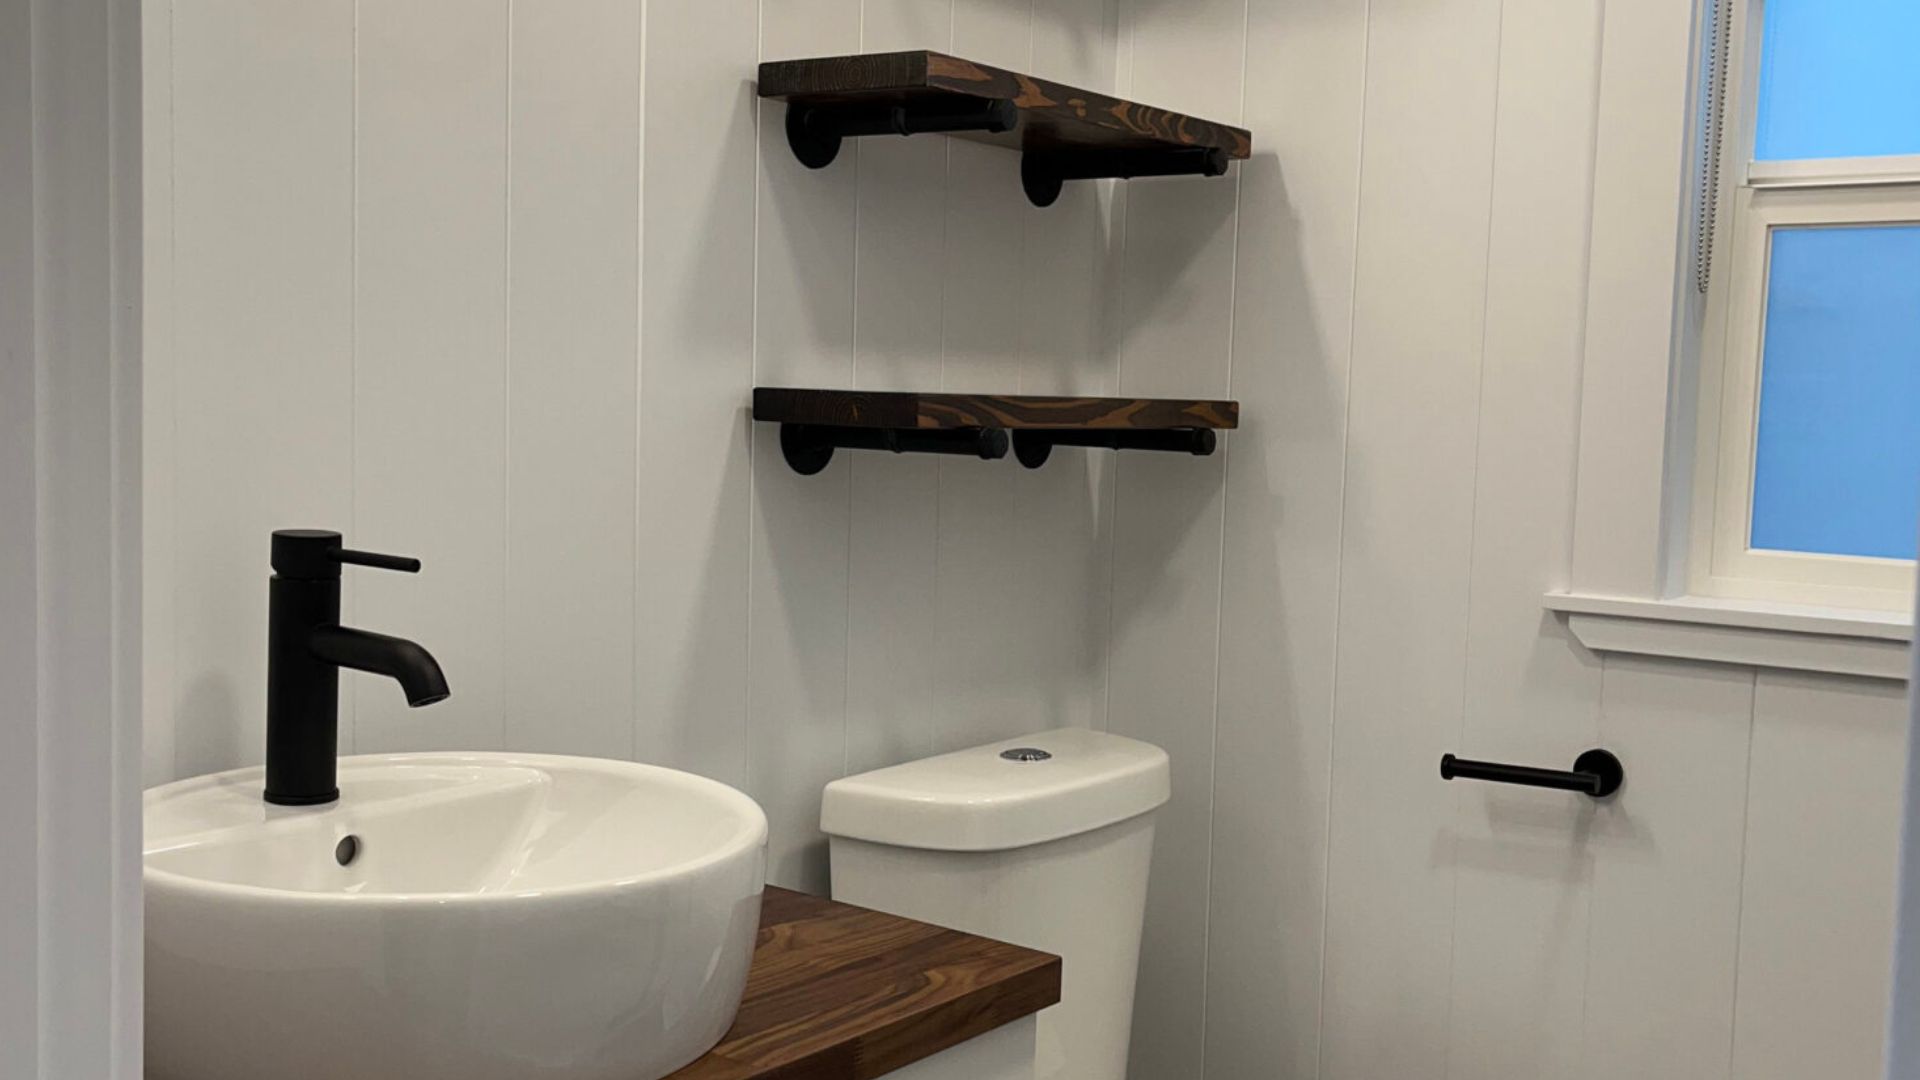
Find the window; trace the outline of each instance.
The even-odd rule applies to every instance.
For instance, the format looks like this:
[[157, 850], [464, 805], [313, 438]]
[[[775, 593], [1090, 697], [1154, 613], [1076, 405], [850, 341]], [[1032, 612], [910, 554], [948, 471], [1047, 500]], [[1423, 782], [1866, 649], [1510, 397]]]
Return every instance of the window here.
[[1753, 156], [1758, 161], [1825, 160], [1920, 153], [1920, 65], [1914, 64], [1914, 49], [1920, 45], [1920, 7], [1909, 0], [1767, 0], [1761, 46]]
[[1912, 0], [1738, 0], [1723, 7], [1732, 17], [1727, 48], [1738, 59], [1726, 77], [1727, 118], [1720, 150], [1723, 200], [1701, 357], [1701, 404], [1688, 587], [1698, 595], [1855, 608], [1911, 609], [1920, 503], [1920, 62], [1920, 4]]

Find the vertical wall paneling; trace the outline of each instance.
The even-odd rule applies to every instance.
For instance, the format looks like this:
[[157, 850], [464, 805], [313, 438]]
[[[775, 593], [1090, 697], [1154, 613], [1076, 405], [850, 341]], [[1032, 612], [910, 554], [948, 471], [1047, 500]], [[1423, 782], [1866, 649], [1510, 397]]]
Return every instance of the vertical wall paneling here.
[[[1159, 813], [1130, 1068], [1140, 1076], [1176, 1076], [1202, 1060], [1216, 688], [1221, 585], [1222, 485], [1234, 446], [1229, 436], [1226, 452], [1207, 458], [1139, 453], [1116, 460], [1108, 729], [1162, 745], [1172, 760], [1173, 798]], [[1117, 335], [1119, 393], [1142, 395], [1225, 395], [1230, 384], [1236, 203], [1241, 177], [1132, 182], [1127, 187]], [[1208, 0], [1194, 4], [1128, 3], [1121, 33], [1129, 42], [1126, 92], [1200, 115], [1237, 120], [1241, 111], [1246, 0]]]
[[[1597, 736], [1600, 669], [1540, 607], [1540, 595], [1564, 584], [1573, 498], [1588, 199], [1597, 62], [1598, 7], [1588, 0], [1504, 0], [1502, 11], [1477, 443], [1473, 468], [1473, 536], [1463, 718], [1458, 753], [1566, 768]], [[1571, 1078], [1577, 1072], [1579, 1027], [1584, 1000], [1592, 802], [1574, 794], [1464, 784], [1457, 796], [1450, 851], [1457, 885], [1453, 918], [1448, 1067], [1457, 1076]]]
[[598, 0], [558, 10], [522, 4], [512, 7], [508, 269], [508, 534], [506, 556], [506, 739], [520, 748], [626, 757], [634, 753], [635, 695], [635, 415], [641, 65], [639, 9], [627, 0]]
[[[933, 697], [935, 701], [934, 749], [955, 749], [1053, 724], [1032, 658], [1012, 646], [1012, 637], [1032, 633], [1018, 579], [1011, 570], [1032, 555], [1021, 551], [1014, 493], [1019, 480], [1010, 454], [1003, 462], [944, 457], [937, 463], [938, 527], [935, 536], [935, 631], [933, 635]], [[1018, 273], [1007, 273], [1020, 264], [1020, 212], [986, 193], [1019, 181], [1003, 164], [1018, 157], [957, 139], [952, 146], [952, 203], [948, 209], [946, 386], [952, 390], [979, 390], [1018, 384]]]
[[142, 480], [142, 643], [143, 784], [152, 786], [175, 778], [175, 584], [176, 428], [179, 411], [175, 400], [173, 230], [175, 203], [173, 183], [173, 27], [171, 18], [146, 13], [141, 22], [141, 127], [144, 150], [141, 164], [143, 291], [141, 300]]
[[936, 633], [935, 554], [937, 543], [937, 463], [908, 456], [863, 454], [849, 461], [851, 500], [848, 542], [846, 756], [844, 767], [849, 774], [930, 755], [934, 748], [933, 654]]
[[1920, 740], [1913, 735], [1920, 727], [1920, 695], [1912, 691], [1920, 682], [1920, 650], [1912, 653], [1909, 679], [1905, 790], [1901, 802], [1902, 820], [1897, 890], [1896, 932], [1893, 947], [1892, 1003], [1888, 1011], [1887, 1067], [1890, 1077], [1913, 1072], [1920, 1061], [1915, 1040], [1920, 1038], [1920, 854], [1916, 854], [1916, 844], [1920, 844], [1920, 830], [1910, 823], [1920, 820], [1920, 749]]
[[644, 275], [647, 309], [642, 332], [639, 475], [639, 546], [645, 569], [638, 579], [638, 753], [641, 759], [686, 768], [738, 784], [745, 782], [750, 462], [746, 405], [752, 383], [756, 110], [751, 74], [758, 57], [758, 4], [747, 0], [698, 4], [649, 4], [646, 40]]
[[[26, 1071], [37, 1078], [44, 1018], [41, 1004], [42, 966], [41, 794], [39, 551], [38, 508], [40, 410], [36, 394], [35, 283], [40, 271], [36, 238], [32, 4], [24, 0], [0, 4], [0, 507], [6, 507], [10, 527], [0, 533], [0, 682], [17, 718], [0, 731], [7, 752], [0, 759], [0, 818], [17, 824], [0, 835], [0, 856], [11, 870], [0, 881], [0, 1040], [18, 1060], [34, 1062]], [[155, 744], [164, 738], [168, 750], [159, 767], [170, 771], [171, 723], [146, 732], [149, 776]], [[165, 691], [152, 685], [153, 655], [147, 650], [149, 695]], [[150, 604], [142, 607], [148, 619], [155, 615]], [[150, 573], [145, 580], [150, 593], [155, 583]]]
[[1034, 0], [953, 0], [952, 47], [957, 55], [982, 63], [1024, 71], [1032, 55]]
[[1603, 681], [1601, 743], [1620, 757], [1627, 771], [1627, 785], [1592, 819], [1587, 842], [1593, 857], [1584, 1031], [1580, 1054], [1583, 1080], [1625, 1076], [1672, 1080], [1728, 1075], [1733, 1018], [1736, 946], [1754, 682], [1751, 669], [1608, 658]]
[[[1604, 358], [1651, 332], [1607, 312], [1649, 288], [1675, 237], [1600, 227], [1663, 183], [1644, 163], [1681, 155], [1685, 118], [1642, 131], [1616, 94], [1685, 96], [1628, 70], [1689, 17], [1639, 0], [947, 0], [592, 0], [556, 7], [504, 0], [199, 0], [145, 10], [145, 772], [151, 783], [260, 759], [267, 532], [307, 524], [425, 558], [422, 576], [350, 574], [348, 619], [422, 640], [446, 663], [454, 699], [413, 713], [386, 682], [347, 675], [343, 747], [555, 750], [661, 762], [743, 786], [769, 811], [773, 881], [824, 890], [817, 793], [834, 776], [1055, 725], [1100, 725], [1168, 749], [1175, 795], [1160, 817], [1130, 1064], [1135, 1080], [1373, 1077], [1867, 1079], [1879, 1066], [1904, 715], [1894, 685], [1698, 664], [1599, 660], [1577, 648], [1537, 598], [1581, 576], [1646, 577], [1658, 449], [1640, 440], [1578, 459], [1578, 425], [1649, 389], [1608, 380]], [[1250, 126], [1257, 154], [1226, 179], [1074, 183], [1051, 209], [1025, 204], [1016, 153], [949, 138], [852, 139], [828, 170], [800, 168], [751, 79], [763, 57], [935, 48]], [[777, 384], [1235, 397], [1244, 421], [1212, 459], [1060, 448], [1047, 467], [855, 452], [800, 478], [746, 413], [752, 386]], [[1438, 781], [1441, 752], [1562, 766], [1591, 744], [1620, 753], [1629, 779], [1615, 800]], [[1626, 522], [1615, 550], [1570, 551], [1573, 522], [1600, 507]]]
[[[266, 595], [269, 532], [282, 527], [332, 527], [352, 532], [354, 4], [349, 0], [234, 0], [180, 5], [173, 14], [174, 106], [174, 395], [178, 416], [151, 418], [190, 435], [176, 445], [174, 596], [193, 598], [176, 609], [173, 668], [175, 769], [185, 776], [262, 760], [264, 738]], [[343, 750], [352, 747], [350, 724], [343, 724]]]
[[[351, 674], [357, 747], [362, 753], [447, 744], [482, 749], [500, 746], [504, 719], [508, 515], [507, 424], [507, 197], [508, 5], [506, 0], [361, 0], [358, 8], [355, 254], [356, 332], [353, 423], [354, 545], [418, 555], [425, 565], [419, 576], [356, 570], [356, 621], [370, 629], [417, 639], [436, 655], [454, 692], [445, 703], [411, 710], [392, 681]], [[549, 363], [566, 370], [549, 335], [532, 315], [521, 321], [520, 385], [537, 403], [544, 392], [531, 385]], [[521, 412], [524, 447], [553, 454], [551, 431], [535, 431], [548, 403]], [[584, 540], [577, 510], [552, 519], [562, 534], [540, 539], [565, 551]], [[517, 612], [545, 634], [559, 612], [530, 602], [534, 590], [521, 588]], [[512, 669], [522, 679], [541, 678], [550, 651], [533, 647], [536, 666]], [[552, 558], [556, 550], [528, 538], [522, 557]], [[538, 258], [540, 242], [523, 231], [523, 258]], [[542, 692], [579, 674], [555, 670]], [[528, 227], [538, 228], [538, 203], [525, 203]], [[524, 691], [514, 705], [523, 712], [537, 705]], [[522, 482], [557, 486], [529, 471]]]
[[[952, 749], [1053, 725], [1041, 676], [1024, 646], [1033, 630], [1019, 580], [1008, 570], [1029, 556], [1020, 551], [1014, 494], [1017, 481], [1010, 459], [998, 463], [955, 458], [938, 461], [934, 652], [935, 750]], [[948, 142], [948, 178], [944, 225], [942, 313], [943, 386], [948, 389], [989, 391], [1019, 385], [1023, 347], [1021, 270], [1026, 239], [1018, 175], [1019, 155], [962, 139]], [[1031, 4], [1023, 0], [954, 0], [953, 50], [971, 59], [1026, 70], [1031, 58]]]
[[1112, 90], [1115, 85], [1118, 58], [1117, 45], [1122, 0], [1033, 0], [1031, 28], [1034, 70], [1054, 80], [1095, 90]]
[[[847, 465], [850, 487], [846, 769], [851, 773], [927, 755], [934, 746], [935, 593], [939, 463], [923, 455], [851, 454]], [[864, 390], [941, 387], [947, 237], [948, 139], [856, 139], [856, 234], [854, 263], [853, 383]], [[864, 5], [861, 50], [950, 49], [954, 0], [893, 0]]]
[[[63, 1032], [87, 1046], [101, 1044], [114, 1071], [132, 1071], [143, 1058], [144, 949], [139, 944], [142, 922], [143, 798], [137, 795], [150, 759], [143, 759], [143, 727], [146, 706], [144, 518], [145, 512], [143, 359], [146, 296], [144, 150], [148, 137], [142, 83], [147, 17], [141, 0], [112, 0], [87, 23], [93, 34], [80, 43], [104, 56], [107, 75], [87, 73], [103, 102], [104, 133], [87, 168], [103, 176], [105, 198], [94, 213], [101, 221], [104, 287], [94, 294], [96, 316], [105, 327], [104, 412], [113, 434], [105, 439], [92, 516], [82, 527], [102, 537], [106, 603], [95, 608], [102, 627], [83, 636], [108, 659], [106, 723], [88, 736], [96, 755], [82, 767], [91, 775], [107, 775], [113, 793], [105, 798], [75, 790], [72, 802], [100, 824], [104, 845], [79, 844], [107, 881], [101, 911], [73, 910], [89, 921], [81, 939], [91, 942], [103, 925], [113, 927], [108, 993]], [[54, 891], [56, 895], [77, 891], [70, 881]], [[71, 63], [56, 63], [55, 68], [79, 75]], [[60, 945], [42, 955], [65, 955]], [[58, 251], [70, 246], [56, 240], [50, 246]], [[95, 440], [75, 432], [84, 446]]]
[[1902, 792], [1908, 726], [1903, 689], [1895, 683], [1763, 671], [1756, 682], [1741, 902], [1732, 1075], [1743, 1080], [1781, 1080], [1815, 1075], [1843, 1080], [1879, 1080], [1883, 1067]]
[[1327, 5], [1304, 26], [1284, 0], [1254, 0], [1248, 13], [1246, 123], [1255, 133], [1255, 156], [1238, 167], [1241, 187], [1234, 294], [1232, 395], [1243, 403], [1243, 426], [1230, 437], [1220, 639], [1219, 701], [1206, 968], [1205, 1062], [1211, 1077], [1314, 1076], [1317, 1070], [1325, 852], [1346, 406], [1367, 4], [1362, 0]]
[[[1016, 192], [1008, 193], [1010, 207], [1022, 211], [1026, 233], [1019, 318], [1023, 331], [1022, 389], [1030, 393], [1107, 394], [1114, 383], [1113, 358], [1101, 337], [1120, 260], [1113, 220], [1114, 183], [1068, 183], [1054, 206], [1034, 209]], [[1033, 0], [1031, 68], [1057, 81], [1112, 93], [1116, 84], [1118, 0]], [[1044, 473], [1051, 478], [1081, 469]]]
[[1243, 99], [1241, 77], [1250, 7], [1246, 0], [1203, 0], [1189, 4], [1160, 0], [1123, 0], [1120, 30], [1125, 92], [1135, 99], [1196, 116], [1233, 121], [1240, 116]]
[[139, 1071], [139, 800], [130, 796], [139, 774], [140, 541], [141, 135], [137, 86], [140, 11], [130, 2], [67, 4], [11, 3], [0, 18], [9, 39], [0, 56], [9, 65], [0, 112], [0, 182], [0, 285], [11, 292], [0, 308], [6, 455], [0, 513], [6, 599], [6, 661], [0, 668], [9, 704], [5, 741], [8, 824], [25, 849], [8, 870], [21, 880], [4, 891], [7, 975], [0, 983], [10, 1036], [20, 1016], [33, 1031], [5, 1050], [8, 1069], [43, 1076], [130, 1077]]
[[1689, 136], [1698, 110], [1681, 105], [1691, 100], [1696, 15], [1704, 5], [1663, 0], [1617, 0], [1604, 6], [1600, 106], [1597, 110], [1585, 348], [1581, 402], [1583, 441], [1576, 486], [1578, 524], [1583, 543], [1572, 553], [1570, 583], [1581, 589], [1611, 595], [1663, 595], [1663, 569], [1667, 508], [1648, 492], [1660, 492], [1673, 454], [1687, 455], [1688, 437], [1670, 428], [1671, 394], [1689, 383], [1670, 379], [1666, 365], [1631, 362], [1635, 357], [1676, 355], [1677, 328], [1666, 318], [1649, 318], [1646, 313], [1672, 310], [1682, 259], [1685, 211], [1691, 189]]
[[[820, 789], [845, 769], [850, 465], [854, 452], [839, 452], [828, 469], [814, 476], [799, 476], [783, 460], [775, 428], [761, 425], [753, 436], [747, 789], [767, 810], [771, 821], [769, 879], [792, 888], [827, 890], [825, 847], [817, 822]], [[813, 171], [800, 164], [786, 144], [781, 103], [761, 101], [755, 297], [755, 382], [767, 385], [847, 387], [853, 380], [855, 197], [858, 152], [850, 139], [832, 167]], [[859, 0], [812, 0], [763, 8], [760, 54], [768, 59], [842, 54], [858, 51]]]
[[862, 4], [860, 52], [898, 51], [921, 48], [944, 50], [950, 48], [953, 28], [955, 0], [872, 0]]
[[[1104, 727], [1113, 452], [1062, 449], [1041, 469], [1014, 473], [1012, 554], [1006, 569], [1026, 607], [1010, 644], [1035, 673], [1027, 682], [1053, 699], [1046, 705], [1046, 724]], [[1113, 182], [1069, 183], [1053, 207], [1034, 208], [1016, 190], [1005, 192], [1009, 211], [1024, 216], [1018, 322], [1022, 331], [1019, 387], [1029, 394], [1109, 394], [1115, 381], [1114, 356], [1100, 335], [1118, 279], [1119, 251], [1113, 233]], [[1112, 0], [1036, 0], [1033, 6], [1033, 69], [1074, 85], [1111, 90], [1114, 85], [1117, 4]]]
[[1169, 752], [1172, 770], [1172, 800], [1159, 811], [1134, 1020], [1131, 1071], [1144, 1076], [1176, 1076], [1179, 1066], [1199, 1060], [1204, 1009], [1207, 897], [1213, 793], [1216, 651], [1219, 616], [1223, 459], [1143, 454], [1119, 463], [1114, 508], [1114, 553], [1108, 730], [1156, 744]]
[[1462, 734], [1489, 210], [1500, 25], [1499, 0], [1374, 0], [1370, 20], [1341, 583], [1328, 883], [1323, 1076], [1331, 1080], [1430, 1074], [1446, 1052], [1456, 851], [1449, 825], [1459, 794], [1435, 775], [1438, 756], [1455, 747]]

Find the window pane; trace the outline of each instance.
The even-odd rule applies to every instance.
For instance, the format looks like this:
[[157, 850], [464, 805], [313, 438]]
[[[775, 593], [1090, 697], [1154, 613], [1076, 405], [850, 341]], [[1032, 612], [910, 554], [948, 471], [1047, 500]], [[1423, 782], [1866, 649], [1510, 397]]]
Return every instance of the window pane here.
[[1920, 154], [1920, 33], [1920, 4], [1912, 0], [1765, 0], [1762, 66], [1755, 157], [1761, 160]]
[[1750, 540], [1753, 548], [1846, 555], [1912, 558], [1920, 515], [1920, 226], [1775, 229], [1772, 238]]

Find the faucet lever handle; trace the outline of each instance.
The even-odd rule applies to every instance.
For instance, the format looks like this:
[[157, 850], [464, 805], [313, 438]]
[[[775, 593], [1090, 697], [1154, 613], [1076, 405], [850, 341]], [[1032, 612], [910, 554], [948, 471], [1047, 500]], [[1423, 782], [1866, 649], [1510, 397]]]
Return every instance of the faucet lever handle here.
[[328, 555], [337, 562], [416, 574], [423, 566], [418, 558], [377, 553], [339, 547], [328, 549]]

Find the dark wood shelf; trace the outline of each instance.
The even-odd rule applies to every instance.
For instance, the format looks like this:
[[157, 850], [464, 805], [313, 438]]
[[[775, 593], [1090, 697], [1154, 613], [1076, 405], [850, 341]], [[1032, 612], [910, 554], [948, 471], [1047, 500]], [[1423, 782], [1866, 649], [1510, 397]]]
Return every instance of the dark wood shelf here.
[[1061, 961], [1053, 955], [769, 886], [764, 893], [759, 936], [740, 1011], [722, 1042], [699, 1060], [672, 1074], [672, 1080], [866, 1080], [900, 1068], [1036, 1012], [1060, 1001]]
[[1107, 430], [1232, 429], [1238, 427], [1238, 403], [1230, 400], [1204, 400], [860, 391], [761, 387], [754, 390], [753, 419], [762, 421], [837, 427], [932, 430], [986, 429]]
[[786, 129], [790, 146], [803, 165], [821, 169], [836, 159], [843, 137], [942, 133], [1023, 151], [1022, 182], [1028, 197], [1037, 207], [1053, 204], [1067, 180], [1187, 175], [1224, 176], [1230, 161], [1251, 156], [1251, 133], [1244, 129], [931, 51], [922, 50], [767, 62], [759, 67], [758, 95], [788, 102]]
[[1215, 452], [1217, 430], [1238, 427], [1238, 403], [1230, 400], [1206, 400], [858, 391], [761, 387], [754, 390], [752, 418], [780, 424], [781, 447], [788, 464], [803, 475], [817, 474], [828, 465], [836, 448], [956, 455], [992, 460], [1005, 457], [1010, 448], [1027, 468], [1040, 468], [1056, 445], [1171, 452], [1204, 457]]
[[885, 103], [889, 105], [936, 99], [954, 101], [1011, 100], [1021, 113], [1018, 129], [1006, 133], [955, 132], [958, 137], [1024, 149], [1086, 148], [1142, 150], [1221, 148], [1233, 159], [1246, 159], [1251, 153], [1250, 131], [930, 51], [915, 51], [767, 62], [759, 68], [759, 96], [807, 104]]

